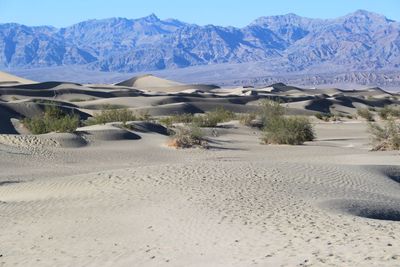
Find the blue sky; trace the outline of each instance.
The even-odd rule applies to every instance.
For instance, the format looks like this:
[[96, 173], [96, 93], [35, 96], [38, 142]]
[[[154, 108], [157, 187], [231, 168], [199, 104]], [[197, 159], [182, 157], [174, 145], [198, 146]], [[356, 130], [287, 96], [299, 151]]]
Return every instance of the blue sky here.
[[400, 0], [272, 0], [149, 0], [0, 0], [0, 23], [15, 22], [30, 25], [52, 25], [58, 27], [67, 26], [88, 19], [98, 19], [112, 17], [138, 18], [154, 13], [161, 19], [172, 18], [201, 25], [210, 24], [241, 27], [246, 25], [256, 18], [262, 16], [295, 13], [299, 15], [314, 18], [332, 18], [344, 15], [360, 8], [382, 14], [391, 19], [400, 21]]

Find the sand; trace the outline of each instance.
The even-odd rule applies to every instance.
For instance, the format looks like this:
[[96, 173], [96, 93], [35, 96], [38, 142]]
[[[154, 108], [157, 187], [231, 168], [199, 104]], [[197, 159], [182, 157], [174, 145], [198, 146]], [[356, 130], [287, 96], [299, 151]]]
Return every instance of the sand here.
[[[208, 150], [195, 149], [177, 150], [165, 147], [166, 136], [153, 132], [136, 132], [141, 138], [136, 140], [120, 139], [92, 141], [88, 145], [75, 148], [44, 146], [34, 153], [24, 146], [0, 145], [0, 198], [1, 222], [0, 239], [2, 256], [0, 260], [4, 266], [193, 266], [298, 266], [330, 265], [335, 266], [395, 266], [399, 264], [400, 215], [399, 154], [394, 152], [369, 152], [364, 123], [323, 123], [316, 125], [319, 140], [302, 146], [267, 146], [259, 144], [258, 133], [251, 129], [232, 122], [232, 128], [224, 128], [218, 137], [212, 137], [212, 148]], [[365, 218], [383, 216], [385, 220]]]
[[3, 72], [0, 71], [0, 84], [1, 86], [6, 85], [25, 84], [31, 84], [35, 83], [34, 81], [20, 77]]
[[[211, 149], [174, 149], [166, 146], [168, 138], [166, 128], [150, 122], [129, 122], [134, 130], [121, 129], [120, 124], [114, 123], [79, 128], [75, 134], [53, 133], [33, 136], [21, 131], [16, 118], [39, 112], [46, 103], [33, 100], [45, 99], [66, 110], [88, 116], [105, 104], [122, 105], [134, 110], [147, 109], [156, 114], [164, 115], [169, 112], [203, 112], [221, 105], [235, 111], [256, 109], [258, 101], [269, 94], [294, 101], [287, 104], [292, 112], [313, 113], [333, 106], [354, 113], [356, 103], [379, 106], [394, 99], [365, 99], [364, 92], [351, 96], [335, 89], [321, 97], [321, 92], [278, 86], [273, 90], [236, 88], [233, 95], [226, 89], [215, 89], [205, 92], [147, 94], [145, 90], [109, 85], [43, 84], [49, 88], [31, 88], [9, 87], [0, 88], [0, 111], [3, 116], [0, 123], [0, 266], [258, 266], [400, 266], [400, 156], [398, 152], [371, 152], [365, 121], [349, 119], [336, 123], [313, 119], [318, 139], [301, 146], [260, 145], [260, 131], [232, 121], [213, 129], [205, 129]], [[77, 95], [85, 99], [81, 101], [69, 101]], [[50, 92], [59, 92], [55, 97], [46, 96]], [[247, 96], [243, 90], [257, 92]], [[293, 95], [286, 96], [289, 89]], [[10, 96], [19, 96], [17, 101]]]

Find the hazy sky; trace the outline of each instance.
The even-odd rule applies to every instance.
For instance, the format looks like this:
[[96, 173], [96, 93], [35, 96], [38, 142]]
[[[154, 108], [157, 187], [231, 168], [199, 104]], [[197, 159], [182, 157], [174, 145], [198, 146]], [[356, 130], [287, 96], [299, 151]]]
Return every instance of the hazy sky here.
[[295, 13], [302, 16], [317, 18], [332, 18], [344, 15], [359, 9], [364, 9], [382, 14], [391, 19], [400, 21], [400, 0], [275, 0], [271, 1], [267, 0], [0, 0], [0, 23], [16, 22], [28, 25], [51, 25], [59, 27], [66, 26], [88, 19], [115, 17], [138, 18], [154, 13], [161, 19], [174, 18], [184, 21], [201, 25], [209, 24], [238, 26], [243, 27], [256, 18], [262, 16]]

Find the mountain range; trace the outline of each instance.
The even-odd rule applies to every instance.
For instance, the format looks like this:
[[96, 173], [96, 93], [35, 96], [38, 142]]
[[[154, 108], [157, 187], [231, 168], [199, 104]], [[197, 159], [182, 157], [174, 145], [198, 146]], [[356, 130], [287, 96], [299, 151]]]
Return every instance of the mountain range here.
[[57, 28], [49, 26], [36, 26], [32, 27], [14, 23], [0, 24], [0, 70], [59, 67], [81, 67], [89, 70], [113, 72], [142, 72], [198, 66], [221, 65], [230, 65], [239, 70], [241, 65], [263, 71], [259, 75], [315, 73], [321, 73], [359, 71], [366, 72], [397, 71], [400, 66], [400, 23], [389, 19], [381, 15], [363, 10], [359, 10], [345, 16], [333, 19], [316, 19], [306, 18], [293, 14], [275, 16], [261, 17], [242, 28], [209, 25], [201, 26], [172, 19], [161, 20], [154, 14], [138, 19], [114, 18], [84, 21], [66, 28]]

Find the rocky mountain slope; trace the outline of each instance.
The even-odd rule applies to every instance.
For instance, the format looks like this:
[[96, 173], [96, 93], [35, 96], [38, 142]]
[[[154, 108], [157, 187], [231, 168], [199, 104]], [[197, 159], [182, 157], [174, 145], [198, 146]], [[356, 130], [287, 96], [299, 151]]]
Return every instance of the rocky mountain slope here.
[[349, 71], [373, 71], [399, 68], [400, 64], [400, 23], [371, 12], [359, 10], [343, 17], [326, 20], [305, 18], [292, 14], [259, 18], [244, 28], [224, 27], [210, 25], [202, 26], [186, 23], [171, 19], [161, 20], [154, 15], [138, 19], [115, 18], [85, 21], [68, 27], [59, 29], [48, 26], [30, 27], [13, 23], [0, 25], [0, 68], [5, 69], [65, 66], [81, 66], [93, 70], [121, 72], [131, 72], [148, 71], [204, 65], [227, 63], [248, 63], [255, 62], [266, 70], [273, 72], [294, 72]]

